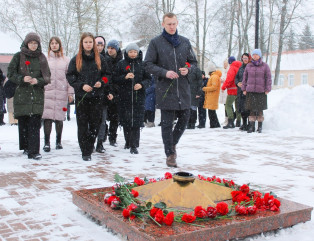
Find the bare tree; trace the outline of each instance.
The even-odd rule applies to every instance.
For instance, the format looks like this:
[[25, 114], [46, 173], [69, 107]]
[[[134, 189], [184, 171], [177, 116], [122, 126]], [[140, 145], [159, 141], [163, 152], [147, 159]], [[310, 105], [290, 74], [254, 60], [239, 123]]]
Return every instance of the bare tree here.
[[289, 13], [288, 12], [288, 0], [282, 0], [282, 3], [280, 0], [281, 8], [281, 14], [279, 34], [280, 34], [279, 39], [279, 45], [277, 57], [275, 72], [274, 85], [278, 85], [278, 81], [280, 69], [281, 57], [284, 41], [284, 34], [289, 25], [293, 19], [294, 18], [294, 14], [296, 10], [302, 1], [303, 0], [294, 0], [289, 2], [291, 5]]

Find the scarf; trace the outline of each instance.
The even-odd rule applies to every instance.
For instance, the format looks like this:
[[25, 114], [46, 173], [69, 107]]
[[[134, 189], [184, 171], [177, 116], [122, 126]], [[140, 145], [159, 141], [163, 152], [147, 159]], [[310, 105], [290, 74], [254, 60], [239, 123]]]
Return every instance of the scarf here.
[[252, 59], [252, 61], [250, 62], [252, 62], [254, 66], [259, 66], [261, 63], [261, 57], [260, 59], [256, 61]]
[[34, 51], [29, 50], [29, 49], [24, 46], [21, 47], [20, 58], [20, 66], [21, 74], [25, 76], [29, 75], [28, 71], [27, 66], [25, 63], [26, 59], [27, 61], [26, 56], [28, 56], [34, 58], [39, 58], [40, 65], [40, 69], [45, 82], [45, 84], [49, 84], [51, 82], [50, 78], [51, 76], [49, 66], [47, 60], [45, 56], [41, 51], [40, 44], [38, 48], [38, 49]]
[[176, 34], [170, 35], [169, 32], [168, 34], [164, 28], [163, 30], [162, 35], [165, 39], [166, 38], [167, 41], [172, 44], [175, 48], [180, 45], [180, 42], [181, 44], [179, 37], [177, 29], [175, 33]]

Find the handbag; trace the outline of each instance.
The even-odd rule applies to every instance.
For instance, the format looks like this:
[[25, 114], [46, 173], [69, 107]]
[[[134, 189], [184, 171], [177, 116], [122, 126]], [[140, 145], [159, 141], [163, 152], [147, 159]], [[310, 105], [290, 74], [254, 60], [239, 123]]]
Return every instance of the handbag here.
[[17, 89], [17, 84], [14, 83], [8, 79], [4, 85], [4, 96], [8, 99], [12, 98], [13, 96], [14, 98], [16, 87]]

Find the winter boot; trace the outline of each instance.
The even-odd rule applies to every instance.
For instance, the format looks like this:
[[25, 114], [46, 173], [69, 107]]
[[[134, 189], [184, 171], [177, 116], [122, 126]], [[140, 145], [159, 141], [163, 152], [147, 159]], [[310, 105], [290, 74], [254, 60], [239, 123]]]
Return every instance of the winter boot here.
[[242, 120], [243, 122], [242, 126], [238, 129], [242, 131], [247, 131], [248, 127], [247, 122], [247, 118], [243, 118]]
[[234, 124], [234, 120], [232, 119], [228, 119], [228, 124], [225, 126], [223, 126], [223, 129], [235, 128]]
[[240, 127], [241, 123], [241, 120], [236, 120], [236, 126], [234, 127]]
[[172, 154], [166, 158], [166, 163], [168, 167], [177, 167], [176, 158], [174, 154]]
[[188, 123], [186, 129], [192, 129], [191, 124], [192, 123]]
[[102, 139], [98, 139], [96, 147], [96, 152], [100, 153], [104, 153], [105, 151], [105, 150], [103, 146], [103, 140]]
[[255, 120], [254, 122], [250, 121], [249, 123], [249, 127], [247, 131], [247, 133], [250, 133], [255, 132]]
[[117, 147], [116, 138], [117, 138], [117, 134], [113, 134], [109, 135], [109, 142], [111, 146]]
[[63, 146], [61, 144], [61, 135], [59, 134], [57, 134], [56, 139], [56, 149], [58, 150], [59, 149], [63, 149]]
[[258, 127], [257, 131], [258, 133], [262, 133], [262, 123], [264, 122], [258, 122]]
[[45, 144], [43, 148], [44, 151], [46, 152], [50, 152], [51, 148], [50, 147], [50, 136], [49, 135], [45, 135], [44, 140], [45, 138]]
[[133, 154], [138, 154], [139, 153], [136, 147], [131, 147], [130, 149], [130, 153]]

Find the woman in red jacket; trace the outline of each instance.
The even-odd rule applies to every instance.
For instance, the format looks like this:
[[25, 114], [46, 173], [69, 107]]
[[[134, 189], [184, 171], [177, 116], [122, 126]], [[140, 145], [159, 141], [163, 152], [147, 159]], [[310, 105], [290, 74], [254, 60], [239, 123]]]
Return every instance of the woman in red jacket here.
[[[226, 129], [235, 127], [234, 124], [234, 116], [232, 106], [235, 101], [237, 97], [237, 88], [235, 84], [235, 78], [238, 71], [242, 64], [240, 61], [235, 61], [235, 57], [231, 56], [230, 58], [229, 56], [228, 62], [230, 65], [230, 67], [227, 73], [227, 77], [222, 87], [222, 92], [224, 92], [226, 88], [227, 90], [228, 95], [227, 97], [226, 104], [225, 106], [228, 118], [228, 124], [222, 128]], [[240, 127], [240, 125], [241, 117], [240, 113], [236, 112], [237, 125], [239, 125]]]

